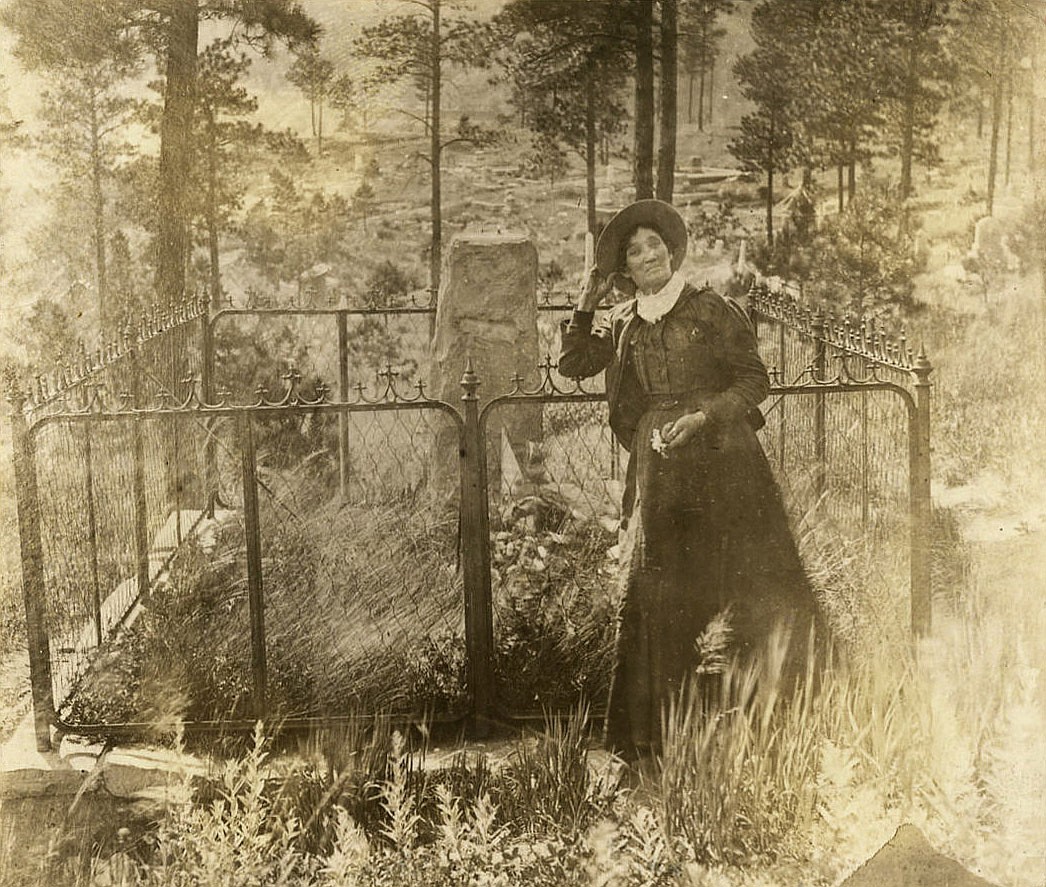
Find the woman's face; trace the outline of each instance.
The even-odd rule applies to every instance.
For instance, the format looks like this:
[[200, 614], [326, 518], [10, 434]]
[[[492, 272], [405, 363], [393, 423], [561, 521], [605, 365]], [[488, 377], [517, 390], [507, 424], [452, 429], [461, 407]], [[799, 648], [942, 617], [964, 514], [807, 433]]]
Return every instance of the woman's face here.
[[625, 250], [625, 262], [626, 272], [641, 293], [654, 293], [667, 284], [672, 275], [670, 251], [659, 233], [651, 228], [639, 226], [628, 240]]

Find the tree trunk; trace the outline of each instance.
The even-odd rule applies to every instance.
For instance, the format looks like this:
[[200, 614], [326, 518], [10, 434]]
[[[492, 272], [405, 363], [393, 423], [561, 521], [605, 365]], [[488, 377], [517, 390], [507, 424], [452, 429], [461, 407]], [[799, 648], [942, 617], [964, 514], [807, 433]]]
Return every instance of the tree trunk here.
[[838, 212], [842, 213], [845, 207], [844, 202], [844, 165], [840, 159], [837, 166], [837, 192]]
[[102, 341], [108, 341], [110, 328], [113, 319], [110, 315], [112, 311], [109, 301], [106, 246], [105, 202], [103, 187], [104, 170], [101, 154], [100, 124], [98, 118], [97, 97], [92, 95], [90, 108], [91, 118], [91, 137], [92, 197], [94, 216], [94, 229], [96, 277], [98, 304], [98, 320]]
[[701, 33], [700, 44], [701, 50], [699, 60], [699, 86], [698, 109], [698, 130], [704, 132], [704, 116], [707, 66], [707, 23], [704, 16], [701, 17]]
[[1006, 92], [1007, 117], [1006, 126], [1006, 143], [1005, 158], [1004, 185], [1008, 187], [1010, 183], [1011, 171], [1011, 160], [1012, 138], [1014, 104], [1013, 97], [1014, 81], [1012, 70], [1008, 72]]
[[715, 61], [713, 55], [709, 68], [708, 103], [708, 108], [707, 125], [711, 128], [713, 121], [713, 113], [715, 89]]
[[168, 35], [164, 105], [161, 121], [158, 196], [158, 247], [156, 281], [158, 298], [165, 304], [181, 299], [185, 293], [186, 269], [191, 249], [189, 224], [191, 211], [189, 190], [187, 186], [191, 171], [192, 153], [192, 121], [194, 105], [199, 16], [196, 0], [183, 0], [172, 5], [167, 25]]
[[657, 198], [667, 202], [672, 202], [674, 187], [674, 169], [676, 161], [677, 114], [677, 85], [678, 81], [677, 54], [677, 0], [662, 0], [661, 41], [661, 92], [660, 137], [658, 161]]
[[636, 199], [653, 198], [654, 120], [654, 66], [652, 33], [653, 5], [649, 0], [637, 0], [636, 28], [635, 121], [634, 182]]
[[992, 97], [991, 137], [990, 144], [987, 189], [987, 213], [990, 217], [993, 213], [998, 161], [998, 144], [1001, 124], [1004, 78], [1001, 73], [1003, 67], [1006, 63], [1006, 57], [1007, 41], [1005, 28], [1000, 28], [999, 51], [997, 55], [998, 71]]
[[900, 192], [901, 199], [905, 201], [912, 193], [912, 166], [914, 150], [915, 108], [917, 85], [916, 69], [917, 57], [914, 34], [908, 33], [909, 42], [906, 55], [906, 89], [902, 114], [902, 130]]
[[851, 154], [851, 158], [847, 167], [847, 206], [853, 203], [856, 191], [856, 162]]
[[316, 135], [317, 135], [317, 155], [318, 157], [322, 156], [323, 122], [323, 116], [324, 106], [322, 97], [317, 101], [318, 109], [318, 123]]
[[773, 207], [774, 203], [774, 171], [772, 165], [767, 171], [766, 221], [767, 239], [768, 245], [772, 248], [774, 241]]
[[706, 74], [704, 66], [704, 60], [702, 55], [701, 69], [699, 73], [698, 110], [698, 130], [704, 132], [704, 121]]
[[[441, 143], [440, 120], [441, 88], [441, 53], [440, 0], [433, 0], [432, 9], [433, 18], [431, 56], [431, 125], [430, 130], [431, 142], [431, 229], [430, 270], [431, 306], [436, 307], [440, 285], [442, 252], [441, 229]], [[434, 332], [435, 314], [430, 318], [430, 332]]]
[[424, 84], [424, 112], [423, 116], [424, 124], [431, 128], [432, 121], [431, 116], [431, 95], [432, 85], [429, 81]]
[[595, 237], [598, 232], [597, 227], [598, 223], [596, 212], [596, 146], [597, 140], [595, 106], [595, 90], [594, 75], [592, 71], [588, 69], [586, 76], [585, 131], [586, 187], [586, 212], [587, 230]]
[[978, 100], [977, 107], [977, 123], [976, 134], [978, 140], [983, 138], [984, 110], [984, 103], [983, 86], [978, 86], [977, 95]]
[[772, 248], [774, 241], [773, 211], [774, 195], [774, 173], [775, 159], [773, 146], [776, 135], [775, 120], [775, 112], [772, 108], [769, 119], [767, 166], [766, 224], [768, 246]]
[[694, 122], [693, 111], [694, 85], [694, 77], [692, 71], [688, 71], [688, 95], [687, 118], [687, 122], [691, 124]]
[[208, 113], [207, 172], [208, 170], [206, 217], [209, 254], [210, 288], [210, 304], [215, 307], [219, 306], [222, 293], [220, 270], [218, 206], [219, 175], [218, 170], [218, 146], [213, 115]]

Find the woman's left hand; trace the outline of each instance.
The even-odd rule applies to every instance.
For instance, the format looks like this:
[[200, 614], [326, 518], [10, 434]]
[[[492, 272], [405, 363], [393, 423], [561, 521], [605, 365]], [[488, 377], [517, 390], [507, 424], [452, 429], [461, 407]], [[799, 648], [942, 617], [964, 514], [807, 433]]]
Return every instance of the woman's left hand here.
[[685, 413], [676, 420], [664, 424], [661, 429], [661, 437], [664, 442], [666, 451], [670, 451], [683, 446], [692, 439], [707, 422], [707, 415], [701, 411], [691, 413]]

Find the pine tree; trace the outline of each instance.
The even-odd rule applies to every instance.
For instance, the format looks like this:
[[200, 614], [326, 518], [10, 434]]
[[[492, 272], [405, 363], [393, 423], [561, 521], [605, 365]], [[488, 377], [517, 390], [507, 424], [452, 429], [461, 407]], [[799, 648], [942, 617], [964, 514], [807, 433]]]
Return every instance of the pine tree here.
[[330, 101], [335, 87], [335, 67], [331, 61], [321, 56], [318, 49], [312, 45], [306, 45], [295, 54], [295, 61], [287, 73], [287, 79], [299, 89], [309, 101], [310, 111], [311, 131], [317, 142], [317, 156], [322, 156], [323, 124], [324, 105]]
[[[333, 80], [328, 95], [328, 101], [332, 108], [341, 112], [342, 116], [338, 126], [339, 130], [348, 129], [351, 125], [353, 117], [358, 112], [365, 111], [366, 106], [361, 100], [360, 90], [350, 76], [342, 73]], [[366, 125], [365, 119], [362, 125]]]
[[936, 118], [948, 97], [948, 84], [956, 80], [956, 68], [946, 50], [947, 22], [947, 4], [939, 0], [890, 0], [884, 7], [894, 38], [890, 45], [891, 68], [901, 74], [895, 81], [897, 93], [890, 99], [887, 116], [887, 127], [891, 134], [901, 163], [899, 193], [903, 200], [912, 193], [912, 167], [916, 159], [933, 164], [937, 159], [937, 145], [935, 135]]
[[417, 13], [390, 17], [373, 27], [365, 28], [356, 45], [357, 53], [377, 61], [371, 80], [385, 83], [409, 79], [415, 83], [424, 97], [425, 111], [422, 115], [404, 112], [422, 122], [429, 137], [429, 155], [425, 158], [430, 168], [431, 195], [430, 200], [431, 236], [429, 253], [430, 285], [434, 305], [439, 290], [442, 259], [442, 188], [441, 165], [442, 152], [450, 144], [462, 141], [475, 141], [476, 129], [471, 136], [457, 135], [447, 142], [443, 141], [441, 110], [445, 66], [454, 65], [463, 68], [484, 66], [487, 58], [481, 38], [482, 29], [474, 22], [444, 16], [444, 11], [455, 4], [456, 0], [407, 0], [421, 11]]
[[705, 98], [708, 93], [710, 113], [712, 97], [708, 81], [718, 55], [718, 46], [727, 31], [717, 24], [720, 16], [728, 14], [734, 10], [734, 0], [682, 0], [680, 11], [681, 28], [680, 33], [683, 61], [688, 83], [687, 113], [689, 122], [694, 122], [694, 80], [698, 82], [698, 111], [697, 122], [699, 131], [705, 131]]
[[222, 234], [229, 224], [231, 211], [240, 204], [243, 188], [244, 168], [252, 150], [262, 144], [265, 133], [260, 124], [252, 124], [245, 120], [257, 110], [257, 100], [248, 94], [241, 81], [251, 65], [247, 54], [234, 52], [232, 40], [222, 39], [210, 43], [199, 56], [194, 133], [197, 161], [194, 165], [194, 212], [202, 221], [208, 253], [209, 285], [212, 300], [216, 301], [221, 297], [220, 245]]
[[46, 128], [36, 143], [43, 153], [59, 170], [61, 185], [81, 203], [91, 219], [91, 238], [94, 256], [94, 277], [99, 327], [104, 335], [113, 334], [121, 307], [112, 303], [107, 266], [107, 244], [113, 233], [110, 217], [110, 191], [119, 166], [134, 154], [134, 148], [126, 137], [128, 127], [135, 117], [138, 103], [120, 92], [131, 69], [113, 63], [70, 67], [54, 76], [54, 86], [42, 94], [40, 117]]
[[819, 9], [818, 0], [802, 4], [765, 0], [752, 13], [752, 33], [757, 49], [737, 61], [734, 70], [743, 95], [755, 105], [755, 110], [742, 117], [739, 136], [729, 144], [729, 150], [745, 169], [763, 173], [766, 177], [766, 230], [768, 243], [772, 245], [774, 237], [773, 213], [775, 176], [809, 159], [809, 148], [803, 121], [805, 58], [794, 48], [811, 29]]
[[802, 78], [803, 117], [823, 163], [837, 167], [840, 208], [843, 204], [844, 180], [846, 197], [852, 201], [856, 192], [856, 171], [858, 164], [869, 159], [885, 123], [883, 112], [888, 98], [898, 95], [900, 72], [892, 64], [893, 34], [876, 0], [827, 0], [817, 17], [810, 45], [804, 48], [812, 62]]
[[114, 42], [134, 34], [155, 52], [164, 82], [164, 100], [159, 129], [160, 149], [156, 207], [157, 253], [156, 289], [160, 301], [178, 300], [184, 293], [190, 245], [191, 202], [183, 184], [192, 177], [193, 127], [200, 20], [222, 18], [237, 21], [236, 38], [267, 53], [278, 40], [293, 46], [315, 42], [319, 28], [295, 0], [93, 0], [89, 3], [70, 4], [65, 0], [13, 0], [4, 9], [2, 19], [17, 35], [16, 53], [31, 67], [57, 71], [72, 58], [83, 64], [106, 59]]
[[653, 31], [654, 23], [652, 0], [630, 0], [635, 23], [635, 100], [634, 179], [636, 200], [654, 197], [653, 163], [654, 159], [654, 88], [655, 84]]
[[537, 133], [535, 162], [553, 176], [561, 171], [558, 156], [560, 144], [576, 152], [584, 159], [586, 170], [587, 230], [597, 233], [595, 174], [598, 146], [616, 137], [623, 129], [628, 114], [621, 101], [631, 40], [614, 15], [614, 4], [607, 2], [576, 3], [541, 0], [513, 0], [493, 22], [496, 41], [511, 48], [498, 57], [501, 66], [514, 87], [512, 100], [529, 127]]
[[955, 9], [953, 24], [953, 44], [960, 71], [969, 89], [989, 94], [990, 138], [988, 149], [986, 177], [986, 208], [988, 215], [993, 214], [998, 175], [1000, 143], [1004, 109], [1013, 90], [1013, 83], [1020, 70], [1015, 63], [1041, 35], [1041, 21], [1019, 0], [967, 0]]
[[678, 0], [662, 0], [661, 30], [660, 103], [660, 135], [656, 192], [658, 198], [667, 202], [672, 202], [676, 153], [678, 82]]

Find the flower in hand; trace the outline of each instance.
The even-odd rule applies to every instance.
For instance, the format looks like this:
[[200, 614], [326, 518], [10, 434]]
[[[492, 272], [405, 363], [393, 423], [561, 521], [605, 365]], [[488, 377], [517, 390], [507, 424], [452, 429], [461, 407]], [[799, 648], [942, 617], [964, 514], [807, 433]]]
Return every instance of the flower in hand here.
[[680, 448], [692, 439], [707, 422], [707, 415], [703, 412], [685, 413], [674, 421], [667, 422], [662, 426], [653, 430], [651, 440], [651, 446], [653, 450], [663, 456], [667, 455], [673, 450]]
[[665, 456], [666, 444], [662, 436], [660, 428], [655, 427], [652, 432], [651, 439], [651, 448], [660, 455]]

